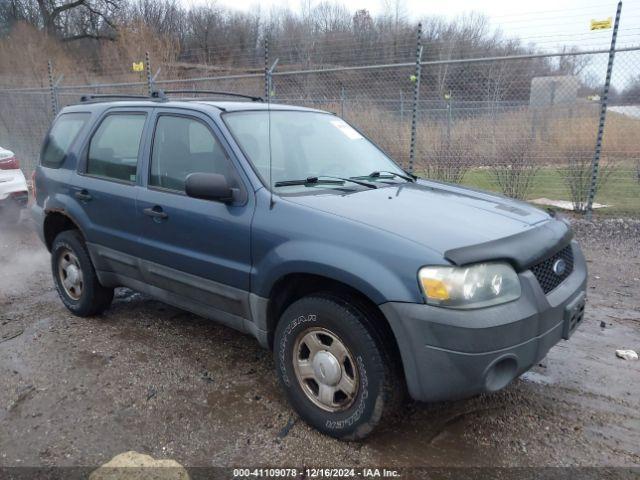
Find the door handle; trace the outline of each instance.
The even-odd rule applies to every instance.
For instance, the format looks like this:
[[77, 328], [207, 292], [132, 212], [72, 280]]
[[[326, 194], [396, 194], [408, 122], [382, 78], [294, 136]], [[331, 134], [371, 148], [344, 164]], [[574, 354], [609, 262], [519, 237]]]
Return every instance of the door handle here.
[[82, 190], [76, 192], [75, 195], [76, 198], [82, 201], [89, 201], [93, 198], [92, 197], [86, 189], [82, 189]]
[[151, 208], [145, 208], [143, 211], [145, 215], [152, 217], [155, 219], [164, 219], [168, 218], [168, 214], [162, 210], [163, 209], [159, 206], [155, 206]]

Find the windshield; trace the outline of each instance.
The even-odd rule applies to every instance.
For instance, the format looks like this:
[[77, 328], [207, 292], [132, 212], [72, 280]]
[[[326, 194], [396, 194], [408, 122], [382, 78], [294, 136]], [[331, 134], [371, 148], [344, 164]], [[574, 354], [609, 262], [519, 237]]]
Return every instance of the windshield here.
[[[271, 184], [278, 193], [296, 193], [318, 189], [362, 189], [367, 187], [350, 182], [342, 183], [317, 181], [300, 185], [276, 185], [277, 183], [318, 177], [365, 178], [372, 182], [404, 181], [392, 174], [406, 175], [402, 169], [378, 148], [340, 118], [324, 113], [301, 111], [277, 111], [271, 110], [271, 135], [272, 169]], [[267, 186], [269, 182], [269, 111], [232, 112], [224, 115], [225, 123]], [[368, 176], [374, 172], [387, 172], [369, 180]]]

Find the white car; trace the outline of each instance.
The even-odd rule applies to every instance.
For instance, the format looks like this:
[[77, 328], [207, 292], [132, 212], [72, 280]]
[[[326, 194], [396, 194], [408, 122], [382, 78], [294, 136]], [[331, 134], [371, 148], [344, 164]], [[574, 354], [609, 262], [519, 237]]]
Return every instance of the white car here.
[[19, 221], [22, 209], [27, 205], [28, 197], [28, 186], [24, 175], [20, 168], [19, 163], [13, 152], [0, 147], [0, 223], [10, 224], [14, 224]]

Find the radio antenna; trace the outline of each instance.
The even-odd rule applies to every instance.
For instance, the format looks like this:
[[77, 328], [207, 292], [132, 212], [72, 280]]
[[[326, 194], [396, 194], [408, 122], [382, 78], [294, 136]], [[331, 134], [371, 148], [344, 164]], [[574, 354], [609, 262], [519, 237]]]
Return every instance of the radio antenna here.
[[[272, 153], [271, 118], [271, 104], [272, 82], [272, 75], [278, 63], [279, 59], [277, 57], [271, 67], [266, 70], [266, 84], [267, 92], [265, 92], [267, 96], [268, 124], [268, 137], [269, 159], [269, 178], [270, 200], [270, 209], [272, 209], [274, 205], [274, 201], [272, 175]], [[268, 53], [268, 43], [266, 41], [265, 45]], [[266, 53], [264, 58], [268, 58], [267, 53]]]

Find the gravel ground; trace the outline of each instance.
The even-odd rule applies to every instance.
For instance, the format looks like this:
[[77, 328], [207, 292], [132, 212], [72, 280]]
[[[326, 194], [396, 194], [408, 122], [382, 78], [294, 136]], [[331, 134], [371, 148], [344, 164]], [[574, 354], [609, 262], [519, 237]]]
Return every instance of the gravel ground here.
[[0, 234], [0, 466], [54, 466], [101, 465], [119, 453], [133, 450], [159, 458], [171, 458], [186, 466], [372, 466], [640, 466], [640, 363], [615, 358], [616, 348], [640, 349], [640, 220], [573, 221], [589, 262], [589, 301], [585, 321], [569, 342], [559, 343], [540, 364], [501, 392], [462, 401], [434, 404], [409, 403], [405, 410], [361, 443], [345, 443], [320, 435], [300, 421], [288, 406], [275, 381], [271, 355], [249, 337], [125, 289], [119, 290], [112, 308], [99, 318], [83, 319], [71, 316], [56, 296], [51, 279], [48, 254], [33, 234], [27, 220], [17, 230]]

